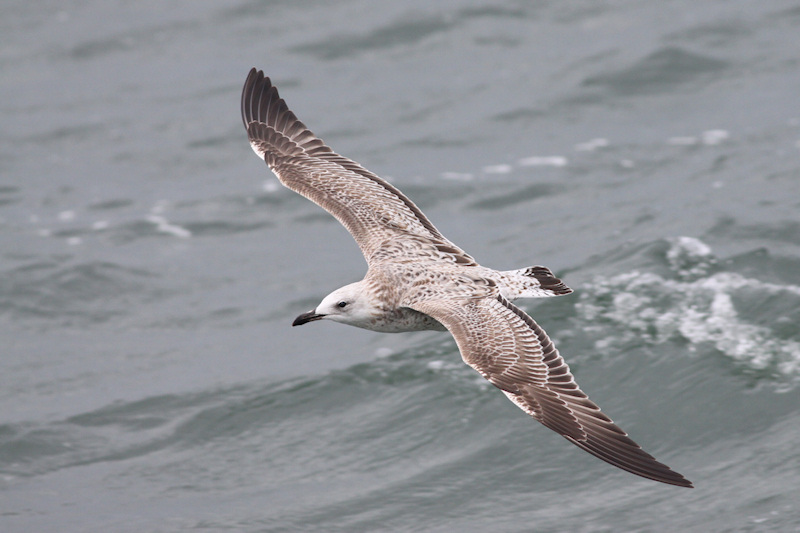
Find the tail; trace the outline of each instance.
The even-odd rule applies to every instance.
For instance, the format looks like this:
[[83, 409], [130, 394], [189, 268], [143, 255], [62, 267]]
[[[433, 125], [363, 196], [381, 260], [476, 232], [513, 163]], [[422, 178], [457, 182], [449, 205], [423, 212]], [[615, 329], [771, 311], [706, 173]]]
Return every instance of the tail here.
[[522, 269], [501, 272], [502, 278], [498, 280], [503, 296], [510, 300], [521, 298], [532, 298], [549, 297], [569, 294], [574, 292], [563, 283], [561, 279], [554, 276], [550, 269], [542, 266], [534, 266]]

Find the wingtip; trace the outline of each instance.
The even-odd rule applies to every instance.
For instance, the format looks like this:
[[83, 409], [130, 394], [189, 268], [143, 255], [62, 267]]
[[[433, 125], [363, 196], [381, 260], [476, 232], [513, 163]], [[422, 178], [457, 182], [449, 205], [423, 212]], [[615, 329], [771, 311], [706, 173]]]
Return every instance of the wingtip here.
[[257, 69], [256, 67], [252, 67], [249, 72], [247, 78], [249, 80], [252, 78], [264, 78], [264, 75], [263, 70]]
[[658, 477], [652, 477], [649, 479], [667, 484], [684, 488], [694, 488], [693, 483], [682, 475], [674, 470], [668, 469], [668, 472], [663, 475], [664, 476], [659, 475]]
[[256, 68], [252, 67], [248, 74], [242, 89], [241, 104], [241, 113], [244, 126], [247, 131], [250, 122], [258, 118], [259, 109], [259, 99], [261, 95], [272, 88], [272, 84], [270, 78], [265, 76], [263, 71]]
[[612, 450], [595, 438], [583, 441], [576, 440], [566, 435], [562, 435], [570, 442], [587, 452], [613, 466], [638, 476], [655, 481], [679, 487], [694, 488], [693, 483], [681, 474], [673, 470], [666, 465], [658, 461], [634, 442], [630, 440], [631, 446], [626, 446], [627, 450], [621, 455], [618, 450]]
[[684, 488], [695, 488], [691, 481], [681, 476], [680, 479], [673, 481], [664, 481], [657, 479], [654, 481], [660, 481], [667, 484]]

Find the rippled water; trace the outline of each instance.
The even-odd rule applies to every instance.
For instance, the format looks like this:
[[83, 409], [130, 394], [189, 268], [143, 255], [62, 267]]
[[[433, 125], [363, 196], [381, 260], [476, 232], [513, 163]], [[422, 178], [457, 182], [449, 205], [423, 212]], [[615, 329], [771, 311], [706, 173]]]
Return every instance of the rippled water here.
[[[800, 11], [793, 2], [401, 2], [235, 2], [6, 3], [0, 26], [0, 140], [0, 413], [0, 531], [185, 531], [797, 531], [800, 526], [800, 177], [800, 71], [796, 56]], [[360, 278], [366, 266], [350, 236], [323, 211], [280, 185], [251, 153], [239, 117], [239, 90], [251, 66], [265, 69], [299, 117], [335, 148], [400, 186], [448, 237], [485, 264], [502, 270], [544, 263], [576, 291], [571, 296], [521, 303], [552, 335], [585, 391], [645, 449], [695, 482], [693, 491], [662, 485], [610, 468], [528, 418], [461, 361], [454, 342], [444, 333], [381, 335], [325, 322], [291, 329], [290, 322], [334, 288]]]

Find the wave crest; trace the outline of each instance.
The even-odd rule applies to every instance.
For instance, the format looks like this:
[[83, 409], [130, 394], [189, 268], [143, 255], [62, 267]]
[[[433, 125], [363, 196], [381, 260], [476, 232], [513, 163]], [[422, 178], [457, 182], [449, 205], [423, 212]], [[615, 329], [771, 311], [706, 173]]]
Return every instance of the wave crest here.
[[636, 270], [593, 281], [585, 287], [576, 306], [577, 320], [591, 324], [596, 333], [606, 333], [594, 345], [603, 353], [633, 343], [660, 344], [681, 339], [688, 342], [690, 350], [696, 352], [708, 346], [753, 370], [795, 380], [800, 376], [800, 332], [797, 327], [800, 304], [800, 285], [769, 283], [737, 272], [719, 271], [721, 263], [706, 244], [695, 238], [681, 237], [670, 241], [664, 257], [668, 265], [670, 276]]

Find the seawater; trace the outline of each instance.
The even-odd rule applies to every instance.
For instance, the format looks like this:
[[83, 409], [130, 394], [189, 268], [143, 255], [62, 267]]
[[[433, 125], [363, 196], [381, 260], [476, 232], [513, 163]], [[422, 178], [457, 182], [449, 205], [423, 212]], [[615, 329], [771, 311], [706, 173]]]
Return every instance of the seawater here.
[[[0, 24], [0, 90], [3, 119], [0, 135], [0, 530], [5, 531], [573, 531], [796, 531], [798, 527], [800, 305], [800, 123], [796, 50], [800, 13], [792, 2], [616, 2], [532, 4], [500, 1], [406, 2], [376, 7], [360, 2], [191, 2], [113, 4], [6, 2]], [[321, 209], [281, 186], [249, 149], [239, 116], [239, 90], [250, 67], [264, 68], [298, 116], [335, 149], [392, 181], [419, 205], [442, 232], [485, 265], [503, 270], [544, 263], [576, 291], [570, 296], [520, 303], [552, 336], [586, 393], [649, 452], [695, 482], [691, 491], [636, 478], [587, 455], [526, 416], [460, 360], [454, 341], [445, 333], [382, 335], [322, 322], [291, 329], [291, 320], [334, 288], [361, 278], [366, 266], [348, 233]]]

